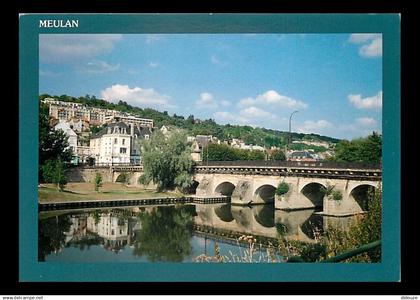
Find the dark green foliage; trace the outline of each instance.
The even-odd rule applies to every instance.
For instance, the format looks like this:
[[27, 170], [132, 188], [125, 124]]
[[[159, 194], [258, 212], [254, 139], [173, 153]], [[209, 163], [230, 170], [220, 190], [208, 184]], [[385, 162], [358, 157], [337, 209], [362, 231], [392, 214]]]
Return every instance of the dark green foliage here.
[[194, 206], [181, 206], [179, 207], [158, 207], [151, 212], [144, 212], [139, 215], [139, 219], [141, 223], [141, 229], [135, 233], [134, 255], [141, 256], [145, 255], [150, 261], [155, 262], [159, 261], [164, 262], [182, 262], [185, 257], [191, 254], [192, 248], [190, 241], [193, 231], [193, 224]]
[[316, 262], [325, 258], [326, 254], [326, 248], [325, 244], [319, 243], [307, 243], [296, 241], [288, 241], [289, 245], [295, 248], [295, 249], [299, 254], [299, 256], [302, 260], [302, 262]]
[[278, 149], [277, 149], [275, 150], [274, 150], [270, 156], [271, 161], [272, 160], [279, 161], [285, 161], [286, 159], [286, 157], [283, 151]]
[[144, 174], [139, 179], [140, 183], [145, 184], [152, 182], [156, 184], [159, 191], [170, 189], [177, 187], [181, 190], [187, 190], [193, 182], [192, 178], [193, 164], [190, 147], [186, 141], [186, 137], [185, 133], [179, 132], [174, 132], [167, 138], [159, 131], [154, 132], [149, 140], [143, 140], [140, 146], [140, 152], [142, 157]]
[[210, 161], [221, 161], [244, 160], [265, 160], [265, 154], [263, 151], [255, 150], [249, 150], [234, 148], [224, 144], [214, 144], [210, 144], [203, 149], [203, 161], [209, 160]]
[[282, 195], [286, 194], [289, 190], [289, 185], [285, 182], [281, 182], [278, 186], [276, 190], [276, 194], [278, 195]]
[[41, 166], [42, 174], [43, 177], [46, 183], [52, 183], [56, 184], [58, 190], [61, 192], [67, 183], [66, 169], [64, 163], [59, 159], [57, 160], [47, 160], [44, 165]]
[[102, 175], [100, 173], [96, 173], [94, 180], [94, 185], [95, 191], [99, 192], [99, 189], [102, 185]]
[[117, 176], [116, 182], [119, 182], [123, 184], [128, 184], [130, 179], [130, 175], [126, 172], [121, 173], [118, 177]]
[[321, 152], [325, 152], [327, 150], [325, 147], [321, 146], [309, 145], [302, 143], [293, 143], [290, 145], [290, 149], [293, 150], [300, 151], [302, 150], [313, 149], [315, 153]]
[[345, 140], [340, 142], [336, 145], [335, 154], [333, 160], [340, 162], [355, 162], [372, 163], [376, 163], [381, 162], [382, 150], [382, 136], [375, 132], [371, 133], [373, 134], [365, 138], [361, 138], [350, 141]]
[[[49, 126], [48, 107], [40, 102], [39, 111], [39, 180], [42, 182], [52, 182], [50, 177], [48, 181], [43, 175], [44, 174], [43, 170], [44, 166], [48, 161], [52, 161], [59, 160], [64, 163], [70, 162], [73, 157], [73, 153], [68, 147], [68, 138], [65, 133], [61, 130], [54, 130]], [[51, 165], [47, 168], [51, 169]]]
[[333, 200], [340, 201], [338, 200], [342, 200], [342, 195], [341, 191], [335, 190], [333, 190], [332, 195]]
[[328, 196], [332, 194], [334, 190], [335, 186], [336, 185], [329, 185], [329, 183], [326, 187], [320, 186], [320, 192], [326, 196]]
[[64, 233], [69, 231], [71, 223], [68, 216], [57, 216], [47, 219], [39, 220], [38, 225], [38, 261], [45, 261], [45, 257], [50, 254], [63, 248], [65, 244], [65, 239], [66, 237]]
[[[382, 192], [380, 188], [370, 192], [368, 204], [369, 210], [367, 214], [358, 217], [350, 227], [348, 231], [343, 231], [329, 227], [326, 232], [326, 242], [328, 257], [333, 257], [366, 244], [379, 240], [381, 240], [382, 224]], [[381, 262], [381, 246], [369, 251], [346, 260], [348, 262]]]

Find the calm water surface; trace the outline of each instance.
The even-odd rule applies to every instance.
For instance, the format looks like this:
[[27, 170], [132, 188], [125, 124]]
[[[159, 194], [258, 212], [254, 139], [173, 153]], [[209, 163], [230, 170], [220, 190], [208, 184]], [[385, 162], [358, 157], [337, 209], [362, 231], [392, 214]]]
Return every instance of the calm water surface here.
[[[267, 247], [269, 243], [276, 245], [279, 236], [283, 235], [289, 239], [313, 243], [316, 232], [322, 233], [327, 226], [346, 228], [351, 219], [321, 216], [313, 209], [288, 212], [274, 209], [274, 204], [261, 205], [250, 207], [240, 207], [227, 204], [197, 204], [193, 205], [165, 206], [129, 207], [114, 209], [82, 210], [39, 213], [39, 242], [38, 261], [55, 262], [193, 262], [201, 255], [214, 256], [219, 253], [230, 261], [237, 260], [249, 251], [249, 243], [237, 240], [243, 235], [255, 238], [257, 242], [252, 261], [257, 262], [267, 256]], [[275, 258], [280, 258], [279, 253], [274, 253]]]

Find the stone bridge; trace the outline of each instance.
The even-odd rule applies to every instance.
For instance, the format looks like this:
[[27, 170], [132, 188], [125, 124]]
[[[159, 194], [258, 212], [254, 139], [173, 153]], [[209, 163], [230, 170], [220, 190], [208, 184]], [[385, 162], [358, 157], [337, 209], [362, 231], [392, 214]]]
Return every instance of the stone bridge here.
[[[243, 161], [239, 162], [210, 162], [196, 167], [195, 181], [199, 183], [196, 192], [198, 196], [209, 195], [225, 195], [231, 197], [231, 203], [239, 205], [260, 204], [274, 202], [277, 209], [290, 210], [315, 208], [322, 209], [322, 213], [326, 215], [343, 216], [361, 213], [367, 210], [367, 193], [373, 187], [379, 187], [381, 183], [382, 173], [380, 166], [353, 164], [343, 164], [327, 162], [316, 162], [312, 163], [294, 162], [250, 162]], [[325, 197], [325, 191], [329, 187], [341, 193], [341, 200], [333, 200], [331, 195]], [[276, 189], [281, 182], [286, 182], [289, 188], [287, 193], [281, 196], [275, 194]]]
[[[289, 210], [316, 208], [326, 215], [343, 216], [361, 213], [367, 210], [367, 192], [381, 185], [382, 177], [381, 165], [370, 165], [327, 162], [289, 162], [267, 161], [229, 161], [217, 162], [213, 161], [196, 166], [194, 178], [197, 187], [196, 196], [216, 196], [223, 195], [231, 197], [231, 203], [235, 205], [261, 204], [274, 202], [276, 209]], [[105, 181], [116, 182], [121, 174], [129, 173], [129, 184], [136, 185], [143, 171], [142, 166], [109, 166], [107, 170], [108, 178], [104, 178]], [[341, 193], [341, 200], [333, 200], [331, 195], [325, 197], [325, 191], [329, 187]], [[289, 189], [287, 193], [281, 196], [275, 194], [276, 189], [281, 182], [287, 183]]]

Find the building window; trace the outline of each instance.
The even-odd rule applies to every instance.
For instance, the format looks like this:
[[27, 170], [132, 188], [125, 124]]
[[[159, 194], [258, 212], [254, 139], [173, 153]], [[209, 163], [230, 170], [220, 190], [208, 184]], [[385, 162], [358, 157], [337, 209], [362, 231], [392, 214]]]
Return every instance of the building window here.
[[125, 148], [120, 148], [120, 153], [124, 153], [125, 154], [127, 149]]
[[125, 143], [125, 139], [122, 139], [122, 145], [126, 144]]
[[118, 139], [116, 137], [114, 140], [115, 145], [116, 144], [118, 143]]

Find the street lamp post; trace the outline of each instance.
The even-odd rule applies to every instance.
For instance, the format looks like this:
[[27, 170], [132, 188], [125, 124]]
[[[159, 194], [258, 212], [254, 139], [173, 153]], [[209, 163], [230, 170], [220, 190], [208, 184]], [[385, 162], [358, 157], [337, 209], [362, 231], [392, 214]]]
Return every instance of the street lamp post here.
[[288, 144], [288, 148], [290, 148], [291, 140], [291, 120], [293, 115], [299, 111], [295, 111], [291, 113], [289, 120], [289, 135]]

